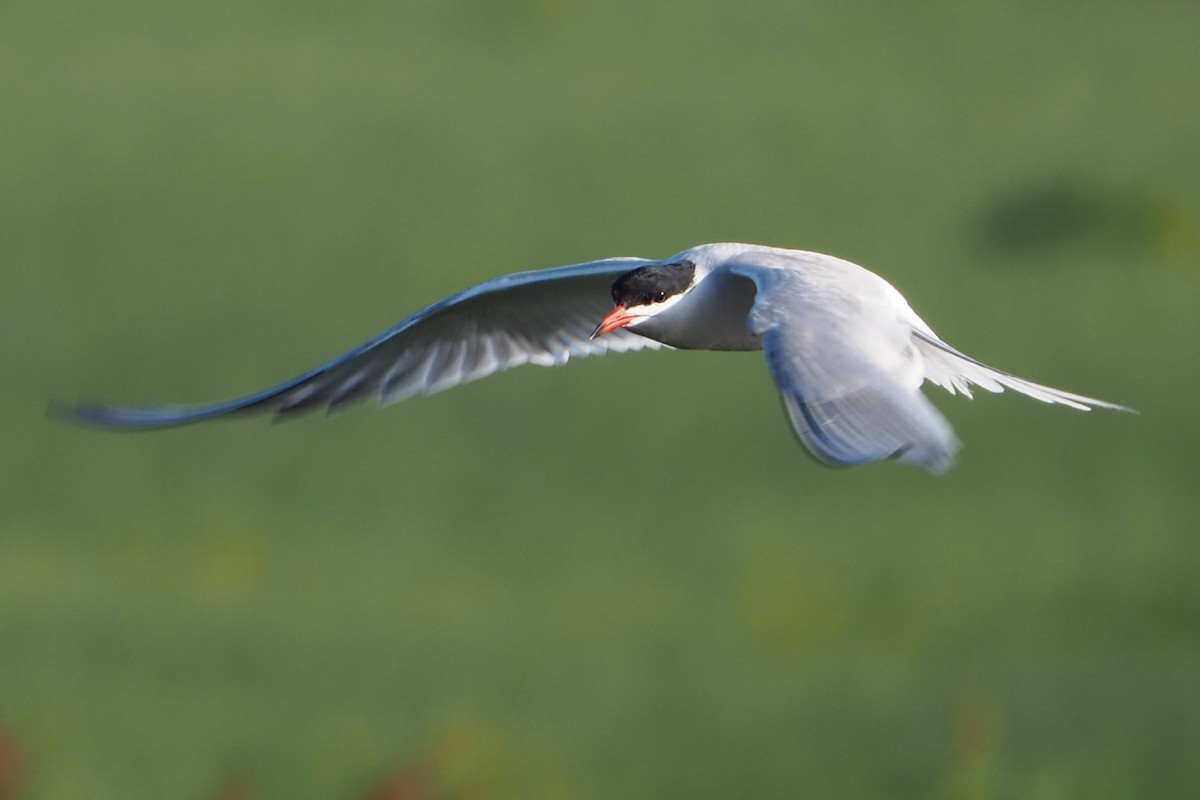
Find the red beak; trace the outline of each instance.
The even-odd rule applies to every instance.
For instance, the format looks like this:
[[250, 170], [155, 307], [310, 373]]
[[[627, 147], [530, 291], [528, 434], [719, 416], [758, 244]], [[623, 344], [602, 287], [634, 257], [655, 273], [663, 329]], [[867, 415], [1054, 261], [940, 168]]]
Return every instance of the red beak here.
[[640, 318], [639, 316], [630, 314], [622, 305], [616, 305], [614, 309], [605, 316], [592, 334], [590, 338], [595, 338], [626, 326]]

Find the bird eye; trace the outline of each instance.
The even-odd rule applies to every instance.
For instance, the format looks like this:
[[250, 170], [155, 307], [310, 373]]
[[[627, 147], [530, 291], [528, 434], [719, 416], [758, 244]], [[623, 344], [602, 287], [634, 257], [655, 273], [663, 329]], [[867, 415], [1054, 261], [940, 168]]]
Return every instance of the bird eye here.
[[666, 297], [665, 291], [659, 291], [654, 295], [655, 302], [661, 302], [665, 301]]

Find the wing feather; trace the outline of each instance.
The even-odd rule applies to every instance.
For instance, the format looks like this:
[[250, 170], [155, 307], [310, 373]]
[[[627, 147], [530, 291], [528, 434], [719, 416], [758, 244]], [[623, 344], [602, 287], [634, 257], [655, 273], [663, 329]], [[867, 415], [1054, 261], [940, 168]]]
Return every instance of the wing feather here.
[[738, 272], [754, 280], [759, 291], [749, 319], [750, 332], [761, 336], [768, 368], [780, 392], [789, 421], [803, 444], [818, 460], [833, 466], [849, 466], [890, 458], [942, 472], [952, 467], [959, 443], [949, 423], [918, 389], [920, 380], [912, 380], [914, 365], [904, 354], [911, 328], [895, 320], [889, 309], [890, 298], [880, 280], [849, 263], [830, 259], [812, 263], [809, 270], [737, 268]]

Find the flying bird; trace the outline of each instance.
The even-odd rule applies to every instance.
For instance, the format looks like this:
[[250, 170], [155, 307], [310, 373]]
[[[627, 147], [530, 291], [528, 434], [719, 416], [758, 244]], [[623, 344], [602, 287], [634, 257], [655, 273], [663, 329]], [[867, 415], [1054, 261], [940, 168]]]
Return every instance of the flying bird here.
[[124, 407], [91, 403], [59, 408], [57, 412], [78, 422], [115, 429], [157, 429], [250, 412], [271, 412], [282, 418], [318, 408], [334, 410], [375, 395], [385, 405], [419, 393], [432, 394], [523, 364], [562, 365], [571, 358], [643, 349], [670, 348], [731, 351], [762, 350], [793, 429], [806, 448], [823, 464], [845, 467], [889, 458], [940, 473], [951, 467], [960, 445], [950, 424], [919, 389], [925, 380], [970, 398], [972, 385], [994, 393], [1008, 388], [1038, 400], [1087, 411], [1093, 406], [1126, 411], [1122, 406], [1040, 385], [984, 365], [947, 344], [911, 309], [903, 296], [884, 279], [856, 264], [825, 254], [744, 244], [704, 244], [662, 260], [618, 258], [506, 275], [484, 282], [423, 309], [340, 357], [282, 384], [238, 399], [209, 405]]

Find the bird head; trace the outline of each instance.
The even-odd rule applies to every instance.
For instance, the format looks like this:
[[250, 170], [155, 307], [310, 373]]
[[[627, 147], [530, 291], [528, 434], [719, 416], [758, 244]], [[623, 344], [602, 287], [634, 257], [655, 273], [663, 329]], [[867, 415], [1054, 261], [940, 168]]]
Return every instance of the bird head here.
[[621, 275], [613, 284], [611, 294], [616, 305], [603, 319], [592, 334], [592, 338], [626, 327], [633, 327], [673, 306], [696, 285], [696, 265], [687, 259], [677, 262], [644, 266]]

